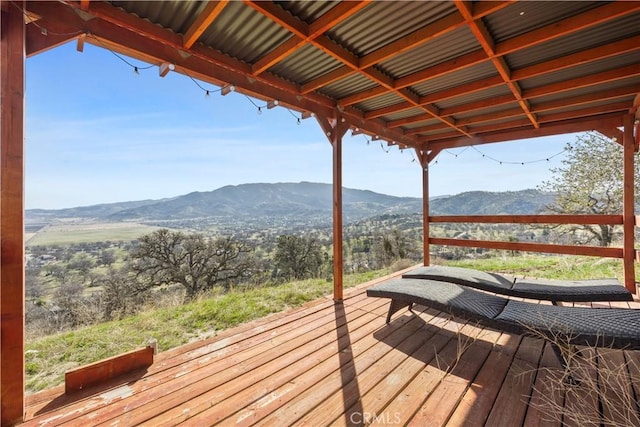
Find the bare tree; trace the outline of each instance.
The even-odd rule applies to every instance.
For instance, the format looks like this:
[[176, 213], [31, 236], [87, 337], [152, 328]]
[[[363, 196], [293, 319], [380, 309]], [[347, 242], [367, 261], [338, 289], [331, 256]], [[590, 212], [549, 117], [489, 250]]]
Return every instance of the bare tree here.
[[253, 261], [246, 255], [251, 251], [245, 244], [230, 237], [211, 239], [199, 234], [187, 234], [161, 229], [140, 238], [138, 246], [130, 253], [130, 267], [137, 279], [138, 290], [140, 291], [163, 285], [179, 284], [185, 288], [187, 300], [193, 300], [199, 293], [219, 285], [228, 290], [234, 280], [249, 276]]

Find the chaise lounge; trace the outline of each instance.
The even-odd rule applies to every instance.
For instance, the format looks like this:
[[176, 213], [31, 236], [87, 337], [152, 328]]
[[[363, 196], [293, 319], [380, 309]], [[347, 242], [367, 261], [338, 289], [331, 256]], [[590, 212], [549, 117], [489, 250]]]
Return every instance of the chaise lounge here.
[[523, 335], [533, 335], [542, 337], [550, 342], [562, 365], [566, 367], [566, 361], [561, 352], [558, 343], [570, 346], [581, 345], [635, 350], [640, 349], [640, 310], [620, 308], [578, 308], [519, 301], [480, 291], [469, 287], [447, 282], [425, 279], [402, 278], [388, 281], [367, 289], [367, 295], [371, 297], [391, 298], [391, 302], [386, 322], [390, 323], [392, 314], [407, 306], [411, 312], [413, 304], [425, 305], [475, 323], [502, 331]]
[[404, 274], [402, 278], [415, 279], [425, 279], [448, 282], [508, 296], [551, 301], [555, 306], [558, 301], [571, 302], [620, 301], [632, 301], [634, 296], [616, 279], [599, 279], [574, 281], [534, 279], [521, 279], [496, 273], [489, 273], [467, 268], [440, 266], [426, 266], [414, 269]]

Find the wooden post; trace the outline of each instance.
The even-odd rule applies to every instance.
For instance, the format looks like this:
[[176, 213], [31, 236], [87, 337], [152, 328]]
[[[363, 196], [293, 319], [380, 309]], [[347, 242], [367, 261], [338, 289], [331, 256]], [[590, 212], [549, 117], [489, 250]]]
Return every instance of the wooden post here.
[[0, 316], [0, 425], [10, 425], [23, 421], [24, 411], [24, 317], [25, 313], [24, 296], [24, 188], [24, 101], [25, 69], [25, 32], [24, 17], [19, 7], [25, 7], [23, 2], [10, 2], [6, 8], [2, 7], [0, 29], [0, 85], [1, 103], [0, 126]]
[[342, 136], [345, 134], [349, 127], [337, 111], [335, 118], [324, 118], [316, 115], [317, 120], [332, 145], [333, 173], [333, 270], [334, 292], [334, 300], [339, 301], [343, 299], [343, 215], [342, 186]]
[[343, 266], [344, 262], [343, 253], [343, 209], [342, 186], [342, 138], [334, 128], [330, 139], [332, 147], [333, 173], [333, 267], [334, 289], [334, 300], [339, 301], [343, 299]]
[[634, 162], [636, 147], [633, 133], [634, 121], [633, 115], [629, 114], [624, 117], [623, 158], [623, 255], [624, 283], [626, 288], [632, 293], [636, 293], [635, 270], [635, 206], [634, 183]]
[[422, 175], [422, 196], [423, 226], [423, 266], [430, 266], [430, 255], [429, 232], [429, 188], [428, 157], [426, 151], [416, 150], [421, 167]]

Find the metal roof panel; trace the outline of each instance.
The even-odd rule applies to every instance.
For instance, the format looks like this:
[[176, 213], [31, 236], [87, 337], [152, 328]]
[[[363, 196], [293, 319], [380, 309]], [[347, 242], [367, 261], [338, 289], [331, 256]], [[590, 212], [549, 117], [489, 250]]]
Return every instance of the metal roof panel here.
[[498, 43], [526, 33], [596, 7], [607, 2], [567, 1], [522, 1], [513, 4], [484, 18], [483, 21], [494, 41]]
[[306, 45], [273, 66], [268, 71], [289, 80], [303, 84], [341, 67], [342, 63], [319, 49], [311, 45]]
[[241, 2], [229, 2], [214, 22], [215, 25], [209, 26], [199, 39], [202, 43], [232, 57], [248, 63], [253, 63], [277, 47], [291, 37], [291, 33], [252, 8], [243, 7]]
[[380, 63], [378, 67], [387, 74], [396, 78], [400, 78], [452, 59], [461, 57], [480, 48], [479, 44], [469, 29], [465, 27], [462, 27], [449, 33], [442, 37], [435, 39]]
[[519, 82], [522, 89], [528, 89], [556, 83], [560, 83], [568, 80], [587, 76], [597, 73], [604, 72], [631, 65], [636, 65], [640, 68], [640, 54], [631, 54], [629, 55], [622, 55], [591, 62], [560, 70], [550, 73], [522, 80]]
[[[364, 56], [405, 36], [456, 11], [455, 5], [449, 2], [431, 1], [424, 2], [406, 1], [391, 2], [377, 1], [370, 4], [359, 12], [357, 19], [351, 18], [339, 24], [328, 33], [331, 38], [338, 41], [343, 46], [357, 55]], [[388, 6], [393, 3], [393, 7]]]
[[492, 62], [487, 60], [487, 61], [446, 74], [411, 86], [411, 89], [421, 96], [426, 96], [432, 93], [454, 88], [463, 84], [489, 77], [494, 76], [498, 74], [496, 69]]
[[512, 69], [518, 69], [565, 56], [584, 50], [615, 42], [628, 37], [640, 35], [640, 12], [625, 17], [607, 22], [603, 24], [559, 38], [548, 41], [510, 54], [506, 56], [506, 61]]

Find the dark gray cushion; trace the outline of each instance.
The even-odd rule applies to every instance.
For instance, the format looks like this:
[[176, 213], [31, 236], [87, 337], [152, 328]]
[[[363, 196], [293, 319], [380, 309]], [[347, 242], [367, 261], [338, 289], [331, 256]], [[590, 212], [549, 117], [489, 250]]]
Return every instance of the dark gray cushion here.
[[611, 279], [599, 279], [574, 281], [560, 280], [530, 279], [516, 279], [515, 283], [512, 289], [512, 295], [537, 299], [543, 299], [547, 300], [583, 302], [596, 301], [633, 301], [633, 296], [616, 278]]
[[597, 308], [567, 307], [529, 303], [512, 300], [508, 302], [503, 311], [495, 320], [499, 323], [504, 323], [506, 329], [520, 329], [522, 334], [541, 334], [553, 341], [557, 336], [561, 343], [572, 343], [570, 344], [636, 349], [640, 348], [640, 310], [619, 308]]
[[448, 282], [505, 295], [533, 299], [556, 301], [586, 302], [593, 301], [633, 301], [633, 296], [622, 284], [615, 279], [598, 279], [592, 280], [570, 281], [535, 279], [516, 279], [510, 276], [494, 273], [489, 273], [467, 268], [442, 266], [428, 266], [416, 268], [402, 275], [403, 278], [434, 280]]
[[480, 316], [492, 319], [500, 314], [506, 304], [507, 300], [495, 295], [478, 292], [466, 287], [445, 282], [420, 279], [393, 279], [370, 288], [366, 291], [369, 296], [384, 297], [401, 300], [410, 299], [416, 302], [424, 302], [428, 305], [440, 310], [449, 312], [459, 310], [465, 315]]
[[420, 304], [440, 310], [473, 322], [507, 332], [543, 336], [552, 341], [559, 336], [559, 343], [634, 349], [640, 349], [640, 310], [617, 308], [590, 308], [568, 307], [517, 301], [472, 289], [468, 287], [446, 282], [423, 279], [394, 279], [374, 286], [366, 290], [368, 296], [390, 298], [395, 301]]

